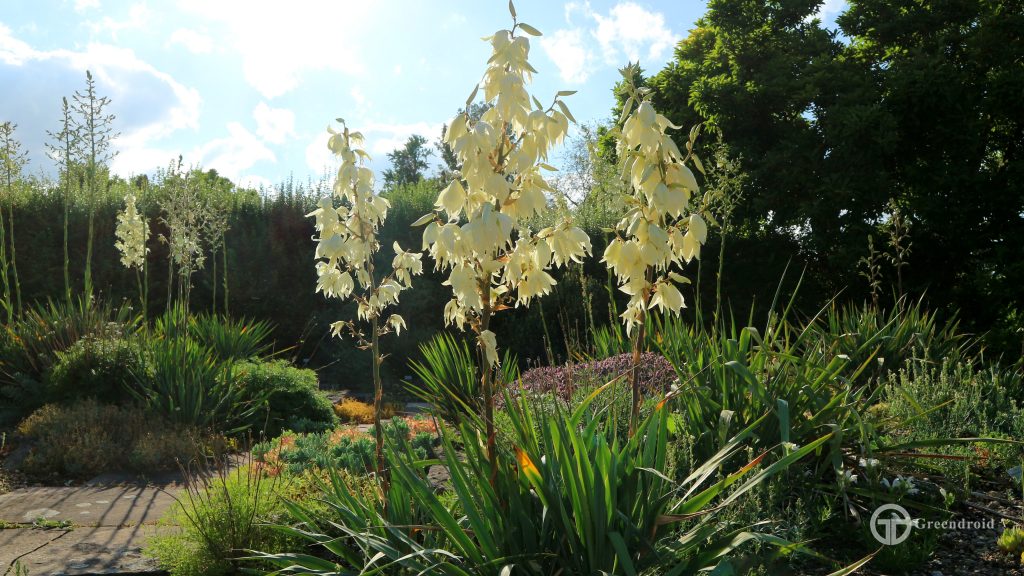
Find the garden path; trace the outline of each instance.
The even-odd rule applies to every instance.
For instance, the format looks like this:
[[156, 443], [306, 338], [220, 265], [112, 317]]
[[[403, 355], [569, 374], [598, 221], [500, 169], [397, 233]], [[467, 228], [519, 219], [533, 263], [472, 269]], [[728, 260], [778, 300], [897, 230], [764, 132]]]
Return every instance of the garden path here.
[[67, 487], [31, 487], [19, 489], [0, 496], [0, 576], [14, 576], [17, 563], [31, 576], [51, 575], [76, 576], [104, 574], [138, 575], [163, 574], [152, 559], [142, 556], [142, 546], [157, 521], [174, 502], [174, 496], [183, 486], [178, 478], [170, 476], [142, 483], [117, 475], [103, 475], [81, 486]]

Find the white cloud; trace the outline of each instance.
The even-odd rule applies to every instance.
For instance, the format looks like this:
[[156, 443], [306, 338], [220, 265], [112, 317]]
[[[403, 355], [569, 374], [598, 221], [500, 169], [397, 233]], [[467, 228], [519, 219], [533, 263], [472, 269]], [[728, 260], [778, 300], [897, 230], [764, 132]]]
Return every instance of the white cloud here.
[[337, 167], [338, 163], [333, 154], [327, 147], [328, 134], [325, 130], [313, 137], [306, 147], [305, 152], [306, 165], [317, 174], [319, 174]]
[[247, 82], [266, 98], [271, 99], [289, 92], [298, 86], [302, 74], [307, 71], [334, 71], [349, 74], [357, 74], [362, 71], [358, 33], [373, 3], [364, 2], [354, 3], [331, 0], [308, 0], [302, 3], [302, 9], [278, 0], [179, 0], [179, 6], [206, 20], [224, 27], [222, 35], [242, 60], [242, 67]]
[[354, 102], [360, 107], [361, 107], [365, 104], [366, 100], [365, 96], [361, 90], [357, 87], [353, 87], [350, 91], [350, 94]]
[[[166, 164], [174, 153], [157, 147], [159, 141], [180, 130], [188, 129], [197, 130], [201, 99], [198, 91], [182, 84], [171, 76], [138, 57], [133, 50], [100, 43], [90, 43], [81, 51], [61, 49], [48, 51], [37, 50], [12, 35], [10, 29], [0, 23], [0, 62], [12, 67], [8, 72], [14, 78], [24, 76], [24, 80], [15, 80], [24, 94], [44, 94], [59, 104], [59, 96], [81, 89], [85, 70], [91, 70], [97, 82], [100, 94], [111, 97], [112, 104], [108, 111], [118, 115], [116, 128], [122, 132], [113, 142], [113, 148], [119, 152], [112, 162], [113, 172], [123, 175], [145, 172]], [[0, 102], [0, 108], [20, 106], [19, 117], [26, 117], [26, 128], [41, 134], [56, 127], [49, 112], [39, 119], [32, 115], [37, 106], [24, 107], [33, 97], [27, 96], [18, 101]], [[34, 155], [43, 156], [42, 143], [38, 142], [39, 150], [30, 151]]]
[[822, 23], [827, 24], [832, 21], [847, 8], [848, 4], [846, 0], [824, 0], [815, 14], [807, 19], [819, 18]]
[[143, 2], [130, 6], [127, 20], [116, 20], [109, 16], [105, 16], [98, 22], [89, 22], [88, 25], [95, 34], [106, 32], [116, 41], [118, 37], [119, 32], [126, 30], [142, 29], [147, 26], [153, 14]]
[[100, 0], [74, 0], [74, 7], [75, 11], [81, 13], [88, 9], [100, 8]]
[[467, 23], [467, 19], [465, 15], [456, 12], [452, 12], [441, 22], [441, 30], [459, 30], [464, 28]]
[[208, 142], [196, 148], [186, 156], [186, 160], [193, 160], [199, 163], [204, 170], [216, 169], [219, 174], [236, 182], [241, 182], [252, 176], [243, 173], [260, 161], [276, 162], [276, 155], [255, 135], [236, 122], [227, 124], [228, 136]]
[[634, 2], [627, 0], [618, 3], [605, 14], [594, 11], [589, 2], [569, 1], [564, 8], [564, 18], [569, 27], [557, 30], [540, 38], [540, 44], [546, 54], [558, 68], [563, 81], [577, 84], [585, 82], [598, 66], [600, 61], [595, 52], [600, 52], [604, 65], [620, 66], [629, 61], [643, 61], [661, 64], [660, 60], [678, 43], [680, 37], [667, 27], [663, 13], [649, 11]]
[[[613, 64], [621, 64], [620, 52], [624, 53], [625, 58], [630, 61], [637, 61], [642, 58], [659, 59], [665, 51], [670, 49], [679, 41], [679, 37], [666, 27], [664, 17], [661, 13], [648, 11], [636, 3], [627, 1], [618, 4], [611, 9], [607, 17], [595, 12], [591, 14], [597, 24], [597, 28], [592, 33], [601, 46], [606, 62]], [[640, 54], [646, 47], [646, 54]]]
[[403, 147], [410, 136], [415, 134], [425, 137], [430, 144], [440, 135], [443, 123], [435, 123], [421, 122], [405, 124], [390, 124], [369, 122], [357, 128], [365, 135], [367, 152], [377, 159], [384, 159], [386, 154]]
[[291, 110], [279, 108], [272, 108], [262, 101], [254, 110], [253, 115], [257, 124], [256, 132], [258, 136], [267, 142], [275, 144], [283, 144], [290, 137], [295, 137], [294, 127], [295, 123], [295, 114]]
[[179, 44], [189, 51], [195, 54], [207, 54], [213, 51], [213, 41], [208, 35], [191, 29], [183, 28], [179, 28], [172, 33], [167, 44], [172, 45]]
[[583, 83], [588, 78], [592, 68], [593, 54], [585, 45], [582, 30], [577, 28], [572, 30], [561, 29], [548, 36], [540, 37], [540, 43], [545, 52], [558, 68], [562, 80], [569, 83]]

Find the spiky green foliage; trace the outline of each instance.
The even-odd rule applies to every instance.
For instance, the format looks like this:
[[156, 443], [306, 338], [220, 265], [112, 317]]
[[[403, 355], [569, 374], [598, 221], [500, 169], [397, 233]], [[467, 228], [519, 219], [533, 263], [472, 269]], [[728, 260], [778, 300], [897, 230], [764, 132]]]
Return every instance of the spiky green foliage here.
[[660, 405], [630, 440], [607, 435], [605, 417], [592, 418], [589, 406], [609, 386], [604, 386], [570, 413], [536, 423], [528, 403], [514, 404], [509, 397], [516, 434], [514, 451], [498, 451], [497, 477], [492, 479], [481, 432], [469, 425], [462, 426], [463, 455], [450, 434], [443, 434], [444, 464], [451, 472], [450, 498], [438, 493], [422, 473], [424, 463], [411, 459], [400, 445], [387, 450], [393, 479], [387, 502], [350, 491], [344, 482], [334, 481], [326, 496], [331, 521], [299, 504], [290, 507], [297, 526], [281, 528], [289, 534], [303, 537], [330, 553], [332, 561], [304, 552], [259, 555], [280, 568], [275, 574], [350, 574], [393, 571], [442, 574], [634, 574], [657, 566], [661, 573], [679, 575], [729, 567], [728, 556], [745, 543], [755, 540], [778, 542], [741, 527], [724, 529], [716, 523], [715, 511], [736, 501], [752, 488], [822, 446], [831, 436], [825, 435], [761, 468], [756, 461], [717, 476], [717, 471], [735, 456], [755, 429], [751, 426], [730, 440], [721, 451], [691, 471], [680, 485], [663, 474], [667, 456], [670, 418], [665, 404]]
[[[423, 361], [412, 360], [410, 366], [420, 382], [407, 383], [406, 390], [415, 397], [430, 404], [438, 415], [448, 422], [478, 421], [483, 409], [483, 396], [475, 352], [471, 351], [467, 343], [445, 331], [419, 346]], [[497, 385], [499, 392], [503, 386], [518, 379], [517, 359], [506, 349], [499, 371]]]

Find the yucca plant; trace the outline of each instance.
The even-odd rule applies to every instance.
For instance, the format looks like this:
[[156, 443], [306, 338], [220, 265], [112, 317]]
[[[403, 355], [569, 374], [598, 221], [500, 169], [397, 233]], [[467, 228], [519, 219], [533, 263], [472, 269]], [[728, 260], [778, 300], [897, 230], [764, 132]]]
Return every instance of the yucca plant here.
[[826, 350], [849, 357], [852, 365], [860, 365], [870, 358], [874, 359], [859, 376], [858, 383], [873, 384], [890, 371], [898, 371], [913, 359], [923, 359], [938, 365], [947, 358], [954, 361], [969, 360], [978, 349], [978, 338], [962, 333], [955, 314], [944, 322], [940, 322], [935, 314], [925, 309], [923, 301], [909, 302], [904, 296], [890, 311], [866, 304], [831, 305], [824, 314], [820, 314], [808, 324], [813, 336], [804, 340], [804, 348]]
[[191, 317], [188, 326], [190, 336], [201, 342], [213, 351], [216, 356], [223, 360], [246, 360], [267, 355], [273, 348], [271, 337], [274, 325], [265, 321], [250, 320], [245, 318], [237, 319], [211, 314], [200, 314]]
[[253, 397], [234, 382], [232, 362], [219, 360], [212, 350], [189, 338], [154, 338], [148, 344], [151, 359], [152, 373], [134, 375], [135, 383], [128, 388], [132, 396], [146, 408], [171, 420], [207, 429], [214, 429], [229, 434], [241, 434], [258, 424], [259, 415], [266, 413], [267, 394]]
[[[476, 350], [472, 351], [467, 343], [444, 331], [419, 347], [423, 359], [410, 361], [410, 367], [420, 381], [405, 384], [409, 393], [432, 406], [436, 415], [449, 422], [456, 424], [466, 421], [478, 422], [484, 408], [484, 397], [479, 376]], [[506, 385], [517, 380], [519, 376], [516, 357], [506, 350], [498, 371], [496, 388], [499, 395]]]
[[716, 511], [736, 501], [753, 487], [824, 445], [832, 437], [828, 433], [760, 468], [765, 454], [730, 473], [718, 474], [751, 437], [756, 427], [749, 426], [677, 485], [665, 475], [670, 419], [666, 403], [660, 404], [627, 441], [605, 432], [610, 427], [606, 417], [593, 418], [589, 406], [613, 384], [600, 388], [572, 411], [537, 424], [529, 403], [505, 397], [512, 416], [516, 445], [512, 451], [498, 450], [498, 476], [491, 480], [484, 433], [470, 424], [462, 425], [463, 455], [449, 432], [442, 435], [445, 455], [441, 463], [450, 469], [450, 497], [439, 493], [422, 474], [426, 462], [413, 460], [402, 446], [389, 445], [387, 453], [392, 473], [387, 520], [383, 514], [385, 503], [347, 488], [338, 478], [326, 491], [327, 515], [296, 504], [289, 505], [296, 524], [281, 530], [308, 539], [315, 553], [257, 554], [280, 568], [272, 574], [368, 574], [372, 573], [471, 574], [636, 574], [655, 567], [659, 573], [678, 575], [728, 569], [729, 557], [742, 544], [755, 540], [773, 544], [781, 541], [741, 527], [726, 530], [717, 523]]

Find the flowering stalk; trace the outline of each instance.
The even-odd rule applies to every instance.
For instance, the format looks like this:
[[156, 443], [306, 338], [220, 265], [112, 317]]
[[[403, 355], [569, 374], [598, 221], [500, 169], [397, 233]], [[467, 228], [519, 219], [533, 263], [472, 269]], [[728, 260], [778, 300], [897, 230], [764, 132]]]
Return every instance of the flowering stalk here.
[[144, 319], [148, 310], [148, 268], [146, 264], [148, 251], [147, 242], [149, 234], [148, 224], [137, 208], [135, 195], [130, 193], [125, 198], [125, 209], [118, 214], [115, 232], [116, 239], [115, 246], [121, 254], [121, 262], [125, 267], [135, 270], [139, 289], [139, 293]]
[[339, 321], [331, 325], [332, 334], [338, 336], [345, 330], [363, 347], [371, 349], [373, 358], [374, 408], [374, 426], [376, 442], [376, 471], [386, 494], [389, 485], [383, 458], [382, 391], [380, 368], [383, 359], [380, 352], [379, 337], [394, 330], [397, 336], [405, 325], [404, 318], [392, 313], [382, 325], [381, 320], [384, 309], [398, 302], [399, 293], [411, 287], [411, 277], [422, 273], [421, 254], [403, 251], [396, 241], [393, 246], [396, 255], [392, 262], [392, 272], [377, 280], [373, 257], [379, 248], [377, 233], [385, 219], [390, 206], [387, 200], [374, 194], [374, 173], [361, 163], [369, 157], [361, 147], [364, 137], [358, 132], [351, 132], [340, 118], [343, 129], [340, 133], [330, 127], [329, 149], [342, 160], [333, 190], [334, 196], [341, 199], [341, 205], [336, 207], [332, 197], [321, 198], [318, 208], [307, 216], [314, 216], [319, 237], [315, 255], [318, 280], [316, 291], [342, 300], [351, 297], [358, 303], [357, 318], [370, 324], [369, 340], [353, 321]]
[[691, 206], [691, 198], [700, 191], [695, 176], [685, 164], [691, 160], [700, 171], [701, 165], [691, 150], [699, 128], [691, 130], [685, 157], [665, 131], [676, 127], [664, 116], [657, 113], [648, 98], [648, 91], [636, 87], [633, 81], [637, 71], [633, 65], [621, 70], [629, 96], [625, 104], [620, 122], [612, 132], [616, 138], [622, 179], [632, 189], [626, 200], [631, 207], [616, 226], [616, 236], [607, 246], [602, 260], [617, 277], [619, 289], [631, 297], [621, 317], [629, 335], [633, 336], [633, 360], [630, 377], [632, 392], [631, 435], [638, 421], [641, 397], [637, 373], [641, 349], [644, 344], [648, 311], [653, 307], [678, 316], [685, 303], [675, 283], [690, 283], [688, 279], [672, 270], [700, 256], [700, 247], [706, 241], [707, 227], [699, 208]]
[[493, 376], [499, 362], [496, 337], [489, 324], [494, 313], [513, 306], [528, 305], [531, 299], [549, 293], [556, 282], [547, 271], [590, 254], [591, 246], [588, 236], [567, 219], [535, 233], [526, 226], [526, 220], [547, 210], [546, 192], [554, 192], [540, 171], [555, 169], [546, 164], [549, 149], [565, 138], [572, 116], [561, 98], [574, 92], [560, 92], [546, 109], [524, 89], [536, 70], [528, 63], [529, 40], [517, 31], [536, 36], [541, 34], [532, 27], [518, 21], [510, 2], [513, 24], [510, 30], [500, 30], [487, 39], [493, 48], [484, 77], [469, 97], [464, 108], [468, 111], [482, 86], [486, 103], [493, 105], [475, 122], [465, 111], [452, 120], [443, 138], [462, 166], [436, 200], [436, 211], [421, 218], [413, 225], [424, 225], [423, 246], [434, 259], [436, 268], [450, 272], [444, 284], [452, 287], [453, 298], [444, 308], [445, 323], [465, 330], [467, 326], [475, 334], [480, 362], [488, 456], [491, 462], [492, 476], [496, 475]]
[[[0, 263], [3, 267], [2, 279], [4, 286], [5, 307], [8, 315], [8, 321], [11, 322], [13, 312], [20, 317], [22, 309], [21, 287], [17, 272], [14, 228], [15, 186], [20, 183], [22, 170], [28, 162], [27, 152], [22, 150], [22, 145], [14, 136], [17, 125], [11, 122], [2, 122], [0, 126], [0, 175], [2, 175], [4, 187], [4, 198], [8, 204], [8, 224], [5, 229], [3, 218], [2, 203], [0, 203], [0, 243], [6, 245], [8, 241], [7, 236], [9, 230], [10, 256], [9, 261], [5, 249], [0, 246]], [[11, 284], [7, 275], [8, 263], [13, 277], [13, 299], [11, 292]]]

